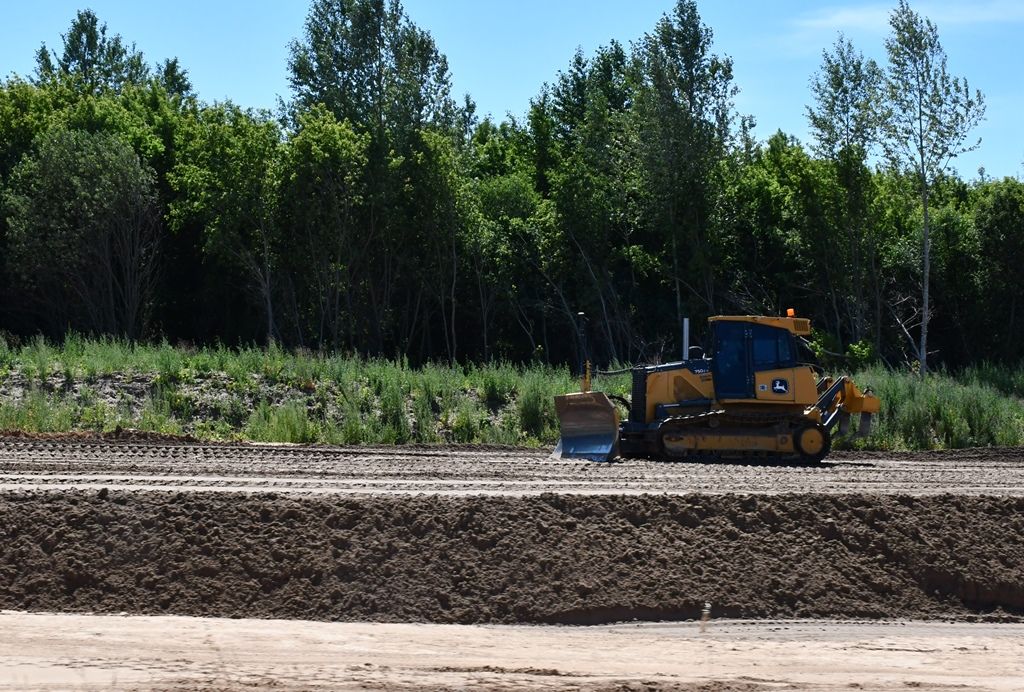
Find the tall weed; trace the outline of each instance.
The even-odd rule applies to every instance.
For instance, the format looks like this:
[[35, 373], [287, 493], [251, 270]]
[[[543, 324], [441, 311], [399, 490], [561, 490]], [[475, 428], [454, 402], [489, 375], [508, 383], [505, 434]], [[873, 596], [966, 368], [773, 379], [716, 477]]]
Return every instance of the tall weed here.
[[272, 406], [263, 399], [250, 416], [245, 427], [245, 436], [253, 441], [268, 442], [307, 443], [316, 441], [318, 436], [316, 427], [309, 419], [305, 405], [297, 401], [289, 401], [280, 406]]
[[523, 375], [523, 379], [516, 404], [518, 416], [522, 429], [530, 442], [550, 443], [557, 438], [558, 425], [554, 405], [554, 395], [567, 392], [557, 381], [553, 381], [542, 372], [534, 371], [526, 371]]
[[855, 379], [861, 386], [869, 386], [883, 402], [870, 442], [880, 448], [917, 450], [997, 445], [1005, 446], [1024, 444], [1024, 408], [1019, 401], [1004, 396], [994, 387], [974, 381], [961, 382], [944, 373], [933, 373], [923, 378], [915, 374], [875, 368], [856, 374]]
[[0, 400], [0, 430], [14, 431], [14, 430], [34, 433], [67, 432], [76, 429], [80, 417], [78, 409], [73, 403], [59, 400], [39, 390], [32, 390], [18, 403], [6, 403]]

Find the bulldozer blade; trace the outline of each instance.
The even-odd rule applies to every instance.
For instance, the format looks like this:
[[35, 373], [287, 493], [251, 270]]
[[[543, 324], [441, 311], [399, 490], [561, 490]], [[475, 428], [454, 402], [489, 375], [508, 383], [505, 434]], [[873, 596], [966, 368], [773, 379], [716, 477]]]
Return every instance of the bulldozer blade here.
[[603, 392], [585, 392], [564, 395], [555, 397], [556, 412], [560, 423], [561, 436], [552, 454], [553, 459], [584, 459], [594, 461], [610, 461], [618, 455], [619, 420], [616, 408]]
[[860, 438], [865, 438], [870, 435], [872, 426], [872, 413], [861, 413], [858, 429], [855, 437]]

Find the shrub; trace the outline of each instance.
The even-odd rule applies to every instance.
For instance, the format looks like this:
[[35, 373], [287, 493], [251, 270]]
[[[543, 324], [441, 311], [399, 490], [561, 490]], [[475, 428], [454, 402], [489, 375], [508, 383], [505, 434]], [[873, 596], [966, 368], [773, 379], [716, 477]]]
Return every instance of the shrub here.
[[482, 393], [487, 406], [493, 413], [507, 405], [516, 393], [518, 384], [521, 379], [521, 373], [516, 371], [513, 367], [507, 364], [498, 364], [482, 368], [478, 371], [482, 386]]
[[311, 424], [305, 406], [299, 401], [289, 401], [280, 406], [272, 406], [264, 399], [251, 414], [245, 428], [245, 436], [253, 441], [269, 442], [309, 443], [317, 440], [317, 432], [315, 426]]
[[554, 396], [565, 392], [552, 384], [552, 382], [541, 373], [529, 370], [524, 375], [517, 403], [517, 413], [523, 432], [531, 439], [542, 442], [550, 442], [557, 437], [557, 420], [554, 407]]

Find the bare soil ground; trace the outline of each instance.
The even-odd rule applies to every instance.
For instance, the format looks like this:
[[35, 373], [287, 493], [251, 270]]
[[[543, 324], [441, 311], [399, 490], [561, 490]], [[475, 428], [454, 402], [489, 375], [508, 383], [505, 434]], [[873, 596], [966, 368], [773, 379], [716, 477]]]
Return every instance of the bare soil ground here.
[[769, 692], [773, 690], [988, 690], [1019, 691], [1024, 680], [1024, 625], [972, 625], [916, 622], [878, 623], [710, 621], [702, 633], [696, 623], [616, 625], [584, 628], [554, 627], [320, 623], [171, 617], [127, 617], [6, 613], [0, 615], [0, 690], [53, 689], [295, 690], [350, 689], [432, 690], [445, 689], [514, 690], [684, 690], [694, 692]]
[[0, 490], [79, 488], [184, 491], [218, 491], [332, 494], [538, 495], [543, 493], [576, 494], [775, 494], [779, 493], [919, 495], [990, 495], [1024, 497], [1024, 448], [997, 448], [915, 453], [836, 452], [818, 466], [759, 463], [666, 463], [635, 460], [607, 463], [550, 460], [546, 451], [495, 447], [324, 447], [320, 446], [204, 444], [73, 439], [0, 438]]
[[[1019, 632], [1024, 616], [1024, 449], [994, 449], [922, 454], [837, 453], [821, 466], [556, 462], [535, 451], [497, 448], [346, 448], [192, 444], [174, 441], [0, 438], [0, 608], [24, 611], [203, 616], [201, 620], [150, 617], [43, 621], [24, 614], [0, 613], [0, 652], [36, 651], [27, 668], [0, 667], [0, 685], [21, 689], [12, 673], [40, 665], [69, 674], [94, 668], [81, 630], [105, 632], [110, 622], [121, 622], [153, 651], [139, 654], [147, 672], [138, 682], [126, 672], [121, 687], [213, 689], [277, 684], [287, 689], [317, 686], [290, 640], [328, 647], [377, 632], [364, 649], [372, 671], [345, 657], [323, 669], [336, 686], [624, 689], [827, 689], [839, 680], [821, 656], [847, 662], [866, 689], [894, 689], [905, 683], [930, 690], [980, 679], [981, 689], [1024, 689], [1021, 669], [996, 664], [1006, 648], [999, 632]], [[774, 640], [770, 623], [782, 618], [924, 619], [906, 646], [888, 640], [899, 628], [852, 635], [835, 622], [821, 625], [822, 636]], [[746, 639], [718, 621], [722, 618], [756, 618], [768, 622]], [[691, 639], [706, 601], [721, 638]], [[725, 674], [683, 665], [704, 654], [735, 663]], [[246, 639], [277, 641], [279, 659], [245, 654]], [[340, 621], [362, 625], [248, 622], [224, 623], [221, 617]], [[896, 652], [869, 675], [871, 652], [902, 650], [908, 663], [899, 675]], [[595, 633], [578, 661], [562, 643]], [[962, 640], [944, 640], [940, 620], [956, 620]], [[394, 661], [423, 649], [425, 668]], [[476, 654], [454, 661], [430, 653], [449, 649]], [[670, 621], [678, 624], [654, 625], [608, 627], [623, 621]], [[172, 663], [178, 635], [193, 648]], [[217, 664], [236, 677], [203, 678]], [[111, 671], [130, 667], [124, 656], [110, 660]], [[528, 623], [601, 627], [521, 627]], [[666, 651], [680, 652], [673, 669]], [[99, 679], [83, 673], [83, 688]], [[128, 637], [118, 630], [100, 637]]]

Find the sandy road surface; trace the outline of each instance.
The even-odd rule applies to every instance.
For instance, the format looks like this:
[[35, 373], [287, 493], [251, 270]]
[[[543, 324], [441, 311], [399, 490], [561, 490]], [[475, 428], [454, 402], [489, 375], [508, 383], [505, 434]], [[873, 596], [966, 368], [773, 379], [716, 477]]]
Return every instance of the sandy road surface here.
[[328, 448], [324, 447], [0, 440], [0, 490], [14, 490], [106, 487], [111, 489], [315, 493], [378, 494], [529, 495], [548, 492], [582, 494], [691, 493], [863, 493], [925, 495], [938, 494], [1024, 496], [1024, 449], [982, 449], [927, 453], [836, 453], [820, 466], [749, 464], [654, 463], [634, 460], [609, 464], [550, 460], [543, 451], [466, 447]]
[[0, 611], [0, 690], [78, 689], [363, 689], [624, 689], [664, 689], [741, 691], [850, 689], [867, 690], [1019, 690], [1024, 688], [1024, 626], [946, 624], [917, 622], [877, 623], [712, 621], [701, 634], [698, 624], [628, 624], [583, 628], [331, 623], [200, 618], [30, 614]]

